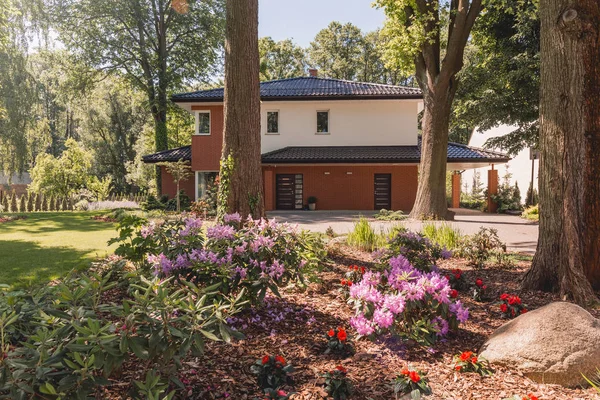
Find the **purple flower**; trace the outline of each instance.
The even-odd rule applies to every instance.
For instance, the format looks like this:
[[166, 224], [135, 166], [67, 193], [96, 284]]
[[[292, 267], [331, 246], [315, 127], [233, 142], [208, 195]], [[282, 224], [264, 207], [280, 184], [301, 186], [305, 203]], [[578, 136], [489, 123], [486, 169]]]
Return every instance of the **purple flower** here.
[[405, 305], [405, 300], [403, 294], [397, 294], [395, 295], [388, 295], [384, 296], [383, 306], [388, 310], [394, 314], [400, 314], [404, 311]]
[[469, 317], [469, 313], [468, 309], [464, 307], [460, 300], [458, 300], [454, 303], [449, 304], [449, 311], [455, 314], [457, 319], [457, 320], [463, 323], [467, 321]]
[[223, 217], [223, 221], [226, 223], [233, 223], [231, 222], [239, 223], [241, 222], [241, 218], [240, 214], [236, 212], [237, 213], [229, 214], [225, 214]]
[[380, 328], [384, 329], [388, 328], [392, 325], [394, 321], [394, 317], [392, 313], [388, 311], [384, 311], [383, 309], [376, 309], [374, 312], [373, 316], [373, 320]]
[[374, 328], [371, 322], [365, 318], [363, 314], [358, 315], [350, 319], [350, 325], [356, 330], [358, 334], [362, 336], [366, 336], [370, 335], [374, 332]]
[[450, 259], [452, 256], [453, 255], [452, 251], [445, 248], [444, 248], [441, 253], [441, 257], [444, 259]]
[[211, 239], [219, 240], [224, 239], [233, 240], [235, 231], [233, 227], [225, 225], [216, 225], [207, 229], [207, 237]]

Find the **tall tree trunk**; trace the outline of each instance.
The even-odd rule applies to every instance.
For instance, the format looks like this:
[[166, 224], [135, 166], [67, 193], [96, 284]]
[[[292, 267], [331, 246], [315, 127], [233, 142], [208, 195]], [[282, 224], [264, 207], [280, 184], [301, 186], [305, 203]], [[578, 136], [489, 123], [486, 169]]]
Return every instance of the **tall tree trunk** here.
[[523, 284], [524, 288], [546, 290], [558, 290], [561, 296], [583, 305], [597, 300], [592, 288], [600, 289], [600, 146], [600, 5], [597, 0], [542, 0], [540, 4], [541, 30], [540, 167], [540, 224], [538, 245], [531, 269], [526, 275]]
[[[226, 212], [238, 212], [244, 217], [250, 214], [255, 218], [264, 216], [264, 206], [261, 161], [260, 112], [258, 34], [258, 0], [227, 0], [226, 5], [225, 81], [224, 106], [224, 137], [221, 173], [222, 180], [219, 190], [220, 203], [224, 204]], [[224, 162], [232, 158], [233, 167], [230, 171]]]

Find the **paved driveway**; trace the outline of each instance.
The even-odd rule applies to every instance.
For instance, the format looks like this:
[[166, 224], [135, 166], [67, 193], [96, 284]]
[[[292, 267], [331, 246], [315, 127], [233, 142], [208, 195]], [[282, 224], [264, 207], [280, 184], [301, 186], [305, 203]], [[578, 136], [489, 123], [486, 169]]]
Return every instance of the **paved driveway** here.
[[[444, 222], [458, 229], [464, 234], [475, 234], [481, 226], [491, 227], [498, 230], [498, 234], [501, 240], [505, 242], [510, 250], [531, 254], [535, 253], [538, 236], [538, 223], [532, 223], [517, 216], [498, 214], [488, 214], [473, 210], [459, 209], [452, 209], [456, 213], [455, 220], [450, 222]], [[338, 234], [345, 234], [352, 230], [354, 223], [361, 215], [370, 219], [372, 225], [377, 230], [386, 230], [399, 222], [378, 221], [373, 218], [374, 211], [277, 211], [268, 213], [269, 217], [295, 224], [304, 229], [320, 232], [325, 232], [329, 226]], [[410, 230], [420, 230], [422, 222], [409, 220], [400, 222]]]

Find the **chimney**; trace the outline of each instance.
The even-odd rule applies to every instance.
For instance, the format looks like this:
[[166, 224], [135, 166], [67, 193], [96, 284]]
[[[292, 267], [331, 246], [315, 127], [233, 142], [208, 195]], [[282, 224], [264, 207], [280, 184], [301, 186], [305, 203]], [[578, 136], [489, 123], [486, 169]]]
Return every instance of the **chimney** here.
[[309, 76], [312, 77], [318, 77], [318, 69], [317, 69], [312, 68], [308, 70], [309, 72]]

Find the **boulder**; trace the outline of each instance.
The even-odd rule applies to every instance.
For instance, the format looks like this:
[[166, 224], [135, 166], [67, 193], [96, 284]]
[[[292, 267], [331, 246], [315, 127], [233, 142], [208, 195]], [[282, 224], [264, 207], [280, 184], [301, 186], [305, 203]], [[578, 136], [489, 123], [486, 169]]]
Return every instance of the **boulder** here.
[[555, 384], [570, 387], [586, 384], [582, 374], [592, 378], [600, 367], [600, 321], [579, 306], [565, 302], [556, 302], [519, 316], [502, 326], [494, 332], [480, 350], [480, 355], [494, 364], [517, 370], [536, 382]]

